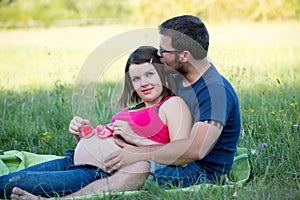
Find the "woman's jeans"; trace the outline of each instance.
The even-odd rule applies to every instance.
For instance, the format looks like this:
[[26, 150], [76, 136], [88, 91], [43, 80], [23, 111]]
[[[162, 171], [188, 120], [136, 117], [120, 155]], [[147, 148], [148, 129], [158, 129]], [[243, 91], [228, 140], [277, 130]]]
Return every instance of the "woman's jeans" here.
[[27, 191], [35, 195], [39, 195], [45, 197], [64, 196], [72, 193], [78, 190], [92, 182], [99, 179], [107, 177], [107, 174], [99, 168], [91, 165], [74, 165], [72, 154], [63, 158], [50, 161], [39, 164], [33, 166], [14, 173], [8, 174], [0, 177], [0, 198], [9, 198], [13, 187], [18, 187]]
[[[18, 187], [35, 195], [46, 197], [64, 196], [75, 192], [79, 190], [90, 183], [102, 178], [108, 177], [109, 175], [99, 168], [91, 165], [74, 165], [73, 159], [73, 155], [65, 156], [67, 157], [46, 162], [6, 175], [0, 177], [0, 198], [9, 198], [13, 187]], [[152, 161], [149, 161], [151, 166], [151, 172], [143, 188], [147, 189], [151, 181], [156, 182], [161, 188], [184, 187], [204, 183], [212, 183], [213, 181], [197, 162], [193, 162], [184, 167], [178, 166], [169, 166], [161, 165]]]

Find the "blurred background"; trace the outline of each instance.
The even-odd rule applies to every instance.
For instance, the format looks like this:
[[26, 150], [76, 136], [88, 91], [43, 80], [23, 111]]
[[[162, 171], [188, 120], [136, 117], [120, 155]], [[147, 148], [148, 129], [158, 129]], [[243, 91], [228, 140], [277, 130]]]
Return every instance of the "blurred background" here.
[[162, 0], [158, 1], [148, 0], [114, 0], [112, 1], [102, 0], [28, 0], [24, 1], [18, 0], [0, 0], [0, 28], [16, 28], [20, 27], [53, 26], [85, 25], [92, 24], [117, 23], [152, 25], [159, 24], [164, 19], [177, 15], [187, 13], [199, 16], [207, 21], [216, 22], [243, 21], [258, 21], [291, 20], [299, 20], [300, 10], [300, 0], [242, 0], [238, 1], [234, 0], [209, 0], [205, 1], [199, 0]]

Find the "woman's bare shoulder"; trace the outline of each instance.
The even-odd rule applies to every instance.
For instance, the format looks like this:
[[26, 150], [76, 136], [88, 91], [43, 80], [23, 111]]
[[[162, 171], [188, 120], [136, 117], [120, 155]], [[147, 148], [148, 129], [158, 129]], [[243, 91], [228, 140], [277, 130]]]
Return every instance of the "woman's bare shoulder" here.
[[172, 96], [172, 97], [165, 101], [162, 105], [162, 107], [168, 107], [175, 106], [179, 106], [183, 104], [186, 105], [185, 101], [180, 97], [178, 96]]

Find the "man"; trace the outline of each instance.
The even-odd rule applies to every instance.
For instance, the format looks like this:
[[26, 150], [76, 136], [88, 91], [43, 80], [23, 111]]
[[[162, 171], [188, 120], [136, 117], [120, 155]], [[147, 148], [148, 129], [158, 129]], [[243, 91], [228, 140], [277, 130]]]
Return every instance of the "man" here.
[[[70, 196], [76, 196], [97, 193], [104, 191], [113, 191], [136, 190], [143, 186], [147, 178], [152, 179], [162, 186], [168, 186], [169, 182], [172, 186], [184, 187], [205, 182], [212, 183], [222, 183], [229, 172], [232, 164], [240, 132], [240, 117], [238, 99], [234, 90], [228, 81], [222, 76], [218, 72], [208, 59], [207, 55], [209, 44], [209, 34], [203, 22], [198, 17], [187, 15], [183, 15], [168, 20], [161, 24], [159, 28], [161, 36], [159, 54], [163, 63], [173, 68], [183, 75], [184, 79], [179, 78], [180, 82], [179, 86], [178, 95], [182, 96], [188, 103], [194, 115], [194, 123], [189, 138], [175, 141], [164, 145], [140, 146], [139, 147], [128, 144], [120, 140], [115, 140], [123, 149], [113, 153], [106, 158], [105, 162], [108, 170], [115, 173], [107, 178], [101, 179], [94, 182]], [[132, 138], [129, 136], [130, 128], [126, 123], [116, 123], [115, 126], [119, 130], [117, 134], [122, 136], [128, 142], [132, 142]], [[34, 199], [35, 197], [22, 190], [15, 188], [12, 195], [21, 196]], [[197, 99], [191, 98], [185, 91], [192, 88]], [[151, 169], [152, 174], [147, 173]], [[132, 173], [136, 171], [141, 173]]]
[[[138, 161], [151, 160], [151, 169], [153, 172], [153, 179], [162, 185], [170, 182], [174, 186], [184, 187], [204, 182], [217, 183], [223, 182], [229, 172], [232, 165], [240, 132], [241, 125], [238, 99], [236, 94], [230, 83], [222, 76], [210, 62], [207, 57], [209, 42], [209, 34], [203, 22], [198, 17], [187, 15], [171, 18], [158, 27], [161, 35], [159, 54], [163, 63], [179, 72], [184, 76], [179, 87], [178, 95], [182, 96], [187, 102], [194, 114], [194, 123], [189, 138], [177, 141], [164, 145], [137, 147], [129, 145], [121, 141], [116, 142], [123, 147], [123, 151], [115, 152], [106, 159], [107, 167], [113, 171], [129, 165]], [[198, 101], [196, 107], [194, 102], [184, 92], [190, 83]], [[129, 143], [131, 138], [127, 138], [127, 134], [122, 133], [122, 135]], [[173, 166], [164, 167], [156, 163], [168, 165], [172, 164]], [[184, 168], [179, 165], [186, 165]]]

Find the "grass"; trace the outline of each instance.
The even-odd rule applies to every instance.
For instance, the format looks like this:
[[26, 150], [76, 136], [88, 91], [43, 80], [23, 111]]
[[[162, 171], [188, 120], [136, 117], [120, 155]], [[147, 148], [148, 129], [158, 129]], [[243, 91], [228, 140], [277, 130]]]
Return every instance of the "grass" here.
[[[298, 22], [274, 22], [257, 24], [253, 23], [239, 24], [235, 23], [221, 24], [207, 24], [211, 36], [210, 57], [219, 70], [230, 80], [238, 93], [241, 106], [242, 124], [243, 131], [239, 141], [239, 146], [248, 148], [257, 152], [249, 158], [252, 168], [250, 180], [242, 187], [225, 190], [206, 190], [194, 193], [179, 193], [169, 194], [158, 188], [153, 187], [153, 190], [134, 198], [155, 199], [159, 197], [163, 199], [300, 199], [300, 157], [299, 152], [300, 136], [298, 124], [300, 119], [299, 98], [300, 79], [298, 77], [300, 70], [299, 66], [300, 62], [300, 27]], [[92, 26], [86, 27], [52, 28], [47, 29], [5, 30], [0, 30], [0, 58], [1, 62], [0, 85], [0, 152], [14, 149], [46, 154], [63, 155], [65, 149], [73, 149], [76, 144], [72, 137], [68, 132], [68, 124], [76, 112], [75, 101], [79, 94], [73, 93], [73, 87], [78, 73], [83, 62], [94, 49], [104, 41], [121, 32], [135, 28], [128, 26]], [[100, 79], [95, 92], [96, 98], [93, 105], [97, 108], [97, 121], [108, 122], [113, 113], [117, 110], [114, 105], [119, 93], [118, 87], [125, 61], [121, 59], [113, 63], [105, 79]]]

